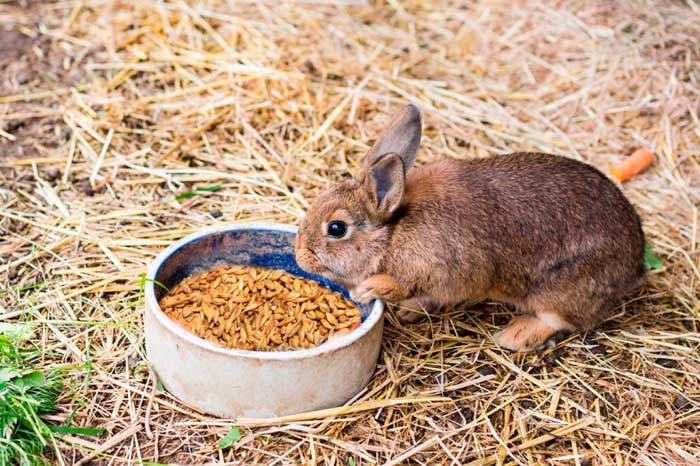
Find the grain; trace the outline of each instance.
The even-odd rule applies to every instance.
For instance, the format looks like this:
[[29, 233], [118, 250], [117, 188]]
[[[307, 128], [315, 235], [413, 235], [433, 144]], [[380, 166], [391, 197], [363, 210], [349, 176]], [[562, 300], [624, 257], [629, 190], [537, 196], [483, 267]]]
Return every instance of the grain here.
[[347, 334], [360, 324], [361, 312], [338, 293], [333, 292], [313, 281], [297, 277], [280, 270], [243, 266], [220, 266], [200, 274], [189, 277], [173, 288], [171, 292], [160, 300], [160, 306], [165, 314], [184, 328], [202, 338], [225, 347], [261, 351], [267, 351], [309, 348], [322, 344], [332, 338]]

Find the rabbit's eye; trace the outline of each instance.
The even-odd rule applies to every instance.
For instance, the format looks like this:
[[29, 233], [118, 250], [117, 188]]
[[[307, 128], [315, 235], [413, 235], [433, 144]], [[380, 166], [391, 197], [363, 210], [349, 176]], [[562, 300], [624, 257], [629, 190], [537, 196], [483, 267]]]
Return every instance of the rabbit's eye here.
[[346, 235], [347, 230], [347, 226], [344, 222], [340, 221], [333, 221], [328, 224], [328, 236], [336, 238], [341, 238]]

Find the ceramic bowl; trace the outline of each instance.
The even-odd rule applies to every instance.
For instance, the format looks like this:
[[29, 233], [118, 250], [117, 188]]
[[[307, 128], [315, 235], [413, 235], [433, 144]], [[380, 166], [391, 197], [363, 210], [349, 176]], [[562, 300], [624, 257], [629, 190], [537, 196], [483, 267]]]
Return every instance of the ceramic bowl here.
[[294, 275], [315, 280], [348, 297], [347, 290], [320, 277], [309, 274], [300, 269], [295, 260], [294, 249], [295, 227], [268, 223], [253, 223], [211, 228], [190, 235], [173, 244], [157, 256], [148, 269], [145, 290], [145, 342], [149, 361], [164, 386], [169, 392], [189, 405], [211, 414], [229, 418], [271, 418], [342, 405], [366, 386], [374, 371], [381, 345], [384, 303], [377, 300], [370, 306], [358, 306], [362, 311], [362, 323], [356, 330], [311, 349], [267, 352], [227, 349], [198, 337], [176, 324], [161, 311], [158, 302], [165, 292], [155, 281], [171, 288], [188, 276], [222, 264], [244, 264], [285, 270]]

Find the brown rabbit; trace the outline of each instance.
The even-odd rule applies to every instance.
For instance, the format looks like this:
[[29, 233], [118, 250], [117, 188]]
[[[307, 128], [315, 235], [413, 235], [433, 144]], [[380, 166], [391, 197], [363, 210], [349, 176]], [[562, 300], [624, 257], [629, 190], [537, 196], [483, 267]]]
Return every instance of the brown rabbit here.
[[411, 104], [394, 116], [364, 159], [359, 176], [322, 193], [312, 204], [297, 234], [296, 255], [300, 267], [350, 287], [353, 300], [366, 303], [376, 298], [400, 304], [399, 316], [403, 322], [416, 320], [421, 309], [433, 313], [445, 305], [489, 299], [510, 303], [527, 314], [516, 317], [494, 337], [497, 344], [514, 351], [531, 351], [539, 348], [558, 333], [591, 328], [600, 323], [617, 304], [644, 282], [644, 238], [638, 215], [619, 189], [597, 169], [572, 159], [537, 153], [518, 153], [477, 160], [444, 160], [412, 169], [421, 137], [421, 116], [418, 108]]

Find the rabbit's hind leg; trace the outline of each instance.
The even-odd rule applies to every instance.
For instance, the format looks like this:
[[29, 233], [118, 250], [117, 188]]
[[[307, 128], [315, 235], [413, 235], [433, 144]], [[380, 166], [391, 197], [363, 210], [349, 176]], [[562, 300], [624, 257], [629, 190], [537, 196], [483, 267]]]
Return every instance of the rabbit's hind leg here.
[[517, 352], [529, 352], [537, 350], [546, 345], [549, 340], [562, 332], [568, 332], [572, 331], [576, 328], [564, 320], [558, 314], [551, 312], [540, 312], [538, 313], [518, 316], [512, 319], [507, 326], [500, 331], [494, 334], [494, 339], [498, 346]]
[[[600, 266], [595, 267], [582, 261], [560, 271], [554, 284], [550, 281], [547, 286], [530, 295], [515, 301], [506, 299], [517, 304], [520, 308], [529, 311], [528, 315], [516, 317], [502, 330], [493, 337], [499, 346], [515, 351], [533, 351], [545, 345], [552, 338], [561, 333], [595, 328], [621, 300], [631, 287], [629, 283], [637, 284], [640, 280], [635, 276], [629, 277], [621, 273], [613, 273]], [[595, 265], [604, 263], [603, 259], [591, 262]]]

